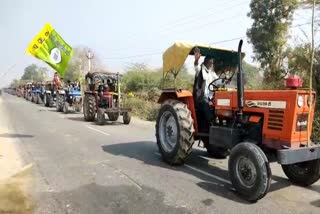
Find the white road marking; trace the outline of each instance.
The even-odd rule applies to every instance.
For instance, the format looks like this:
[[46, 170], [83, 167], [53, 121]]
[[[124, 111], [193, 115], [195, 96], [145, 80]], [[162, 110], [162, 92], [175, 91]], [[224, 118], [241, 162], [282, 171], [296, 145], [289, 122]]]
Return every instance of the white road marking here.
[[102, 131], [94, 128], [90, 126], [87, 125], [86, 127], [101, 134], [108, 136], [110, 136], [110, 134]]
[[[211, 177], [222, 182], [229, 184], [231, 184], [231, 182], [230, 181], [223, 178], [209, 173], [194, 167], [187, 164], [184, 164], [185, 167], [198, 172], [210, 177]], [[156, 155], [161, 156], [161, 154], [159, 153], [155, 153]]]
[[211, 174], [199, 169], [194, 167], [187, 164], [184, 164], [185, 167], [193, 170], [203, 174], [205, 175], [213, 178], [220, 181], [231, 185], [231, 182], [230, 181], [218, 176]]

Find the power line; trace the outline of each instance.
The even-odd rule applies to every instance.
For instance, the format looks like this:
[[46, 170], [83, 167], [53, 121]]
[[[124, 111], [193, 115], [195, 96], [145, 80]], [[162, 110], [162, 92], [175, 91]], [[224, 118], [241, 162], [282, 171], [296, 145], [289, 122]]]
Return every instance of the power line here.
[[3, 73], [0, 78], [2, 78], [6, 76], [17, 64], [16, 62], [15, 64], [11, 65], [6, 72]]
[[138, 58], [148, 56], [158, 55], [162, 54], [162, 51], [160, 52], [161, 51], [157, 52], [142, 54], [134, 55], [122, 57], [108, 57], [102, 59], [111, 60], [123, 59]]
[[[194, 18], [193, 19], [186, 22], [177, 22], [170, 25], [166, 25], [162, 27], [161, 26], [159, 31], [157, 31], [153, 32], [153, 36], [154, 34], [158, 34], [165, 33], [169, 31], [171, 32], [173, 28], [174, 29], [178, 28], [178, 26], [180, 26], [188, 24], [196, 21], [203, 20], [203, 17], [206, 17], [214, 15], [239, 6], [244, 4], [248, 2], [249, 1], [243, 1], [239, 3], [234, 5], [230, 5], [229, 7], [226, 7], [218, 9], [215, 7], [213, 11], [209, 10], [212, 11], [208, 14], [197, 15], [199, 14], [197, 13], [196, 15], [184, 17], [184, 18], [179, 19], [177, 20], [182, 20], [190, 18]], [[198, 29], [211, 24], [215, 24], [221, 22], [223, 22], [232, 18], [236, 17], [238, 15], [233, 15], [233, 16], [225, 18], [219, 19], [215, 21], [204, 24], [199, 27], [200, 26], [195, 27]], [[127, 39], [128, 40], [130, 40], [135, 39], [139, 37], [139, 35], [135, 34], [130, 35], [132, 36], [129, 35]], [[114, 50], [118, 51], [123, 50], [127, 50], [127, 48], [124, 48], [120, 49], [114, 49], [109, 51], [114, 51]], [[235, 0], [229, 2], [234, 2], [237, 0]], [[199, 19], [199, 17], [202, 17], [202, 19]], [[223, 4], [218, 4], [221, 5], [225, 5]], [[181, 31], [184, 32], [185, 32], [185, 30]]]
[[[111, 60], [124, 59], [137, 58], [149, 56], [160, 55], [164, 52], [162, 51], [157, 51], [159, 52], [155, 52], [143, 54], [133, 55], [121, 57], [110, 57], [104, 58], [102, 59]], [[246, 36], [242, 36], [242, 37], [233, 38], [231, 39], [218, 41], [210, 43], [209, 44], [209, 45], [223, 43], [229, 42], [241, 39], [242, 39]]]
[[[215, 11], [205, 15], [201, 15], [195, 16], [198, 18], [196, 19], [192, 19], [192, 20], [185, 22], [177, 24], [172, 25], [171, 27], [165, 29], [171, 30], [170, 29], [176, 28], [176, 26], [182, 26], [196, 21], [200, 20], [202, 21], [203, 19], [204, 18], [207, 17], [218, 14], [220, 12], [225, 12], [225, 10], [231, 9], [238, 6], [243, 5], [243, 4], [249, 2], [247, 1], [243, 1], [235, 5], [233, 5], [229, 7], [224, 8], [217, 11]], [[198, 19], [199, 18], [202, 18], [202, 19]], [[160, 34], [162, 32], [161, 30]]]
[[[306, 22], [308, 23], [298, 24], [290, 27], [293, 28], [303, 26], [311, 24], [313, 22]], [[320, 23], [320, 20], [315, 20], [314, 22], [316, 23]]]
[[244, 36], [239, 37], [226, 40], [224, 40], [216, 42], [209, 43], [209, 45], [218, 44], [229, 42], [237, 40], [246, 38], [245, 34]]
[[[110, 57], [104, 58], [102, 59], [109, 60], [119, 60], [123, 59], [138, 58], [149, 56], [161, 55], [163, 53], [162, 51], [158, 51], [156, 52], [148, 53], [144, 54], [140, 54], [127, 56], [121, 57]], [[247, 38], [247, 36], [245, 35], [234, 38], [219, 41], [208, 43], [210, 45], [219, 44], [234, 41], [241, 39]], [[292, 26], [289, 28], [293, 28], [306, 25], [311, 24], [311, 22], [307, 22], [307, 23], [300, 24]], [[320, 20], [315, 21], [320, 23]]]
[[[182, 21], [190, 18], [201, 17], [204, 15], [199, 15], [199, 13], [194, 13], [194, 15], [184, 17], [180, 18], [175, 21], [170, 22], [171, 25], [175, 25], [181, 22], [178, 21]], [[225, 9], [231, 9], [229, 8], [225, 8], [219, 9], [221, 10], [217, 10], [217, 7], [213, 7], [215, 8], [211, 8], [206, 11], [210, 12], [210, 14], [215, 14], [215, 13], [211, 13], [214, 12], [212, 11], [216, 12], [220, 12], [223, 9], [224, 10]], [[235, 2], [239, 0], [232, 0], [227, 3], [230, 3]], [[216, 6], [225, 5], [225, 3], [223, 3], [215, 5]], [[236, 5], [230, 7], [233, 7], [239, 6], [238, 4]], [[242, 3], [249, 2], [247, 1], [242, 1], [244, 2], [240, 2]], [[165, 27], [168, 25], [164, 25], [161, 27]]]

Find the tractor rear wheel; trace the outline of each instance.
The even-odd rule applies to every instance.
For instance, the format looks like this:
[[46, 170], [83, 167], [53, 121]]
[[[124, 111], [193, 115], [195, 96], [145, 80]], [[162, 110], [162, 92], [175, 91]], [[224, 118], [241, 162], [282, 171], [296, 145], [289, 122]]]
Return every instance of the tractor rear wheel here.
[[51, 105], [50, 105], [52, 101], [52, 97], [51, 94], [47, 93], [44, 95], [44, 103], [46, 107], [51, 107]]
[[57, 112], [62, 112], [64, 107], [64, 101], [65, 103], [64, 95], [61, 95], [57, 94], [56, 99], [56, 108]]
[[117, 112], [111, 112], [107, 113], [107, 114], [110, 121], [117, 121], [119, 117], [119, 113]]
[[316, 160], [308, 161], [304, 162], [286, 165], [282, 165], [282, 168], [284, 172], [291, 182], [298, 185], [303, 186], [309, 186], [318, 181], [320, 177], [320, 158]]
[[96, 113], [96, 101], [94, 96], [90, 94], [85, 94], [84, 98], [83, 107], [84, 119], [87, 121], [94, 121]]
[[123, 120], [124, 124], [128, 125], [129, 124], [131, 120], [131, 116], [129, 112], [124, 112], [123, 115]]
[[100, 108], [98, 108], [97, 113], [97, 121], [96, 121], [98, 125], [105, 125], [105, 119], [106, 121], [105, 117], [105, 113], [104, 109]]
[[157, 144], [160, 152], [164, 161], [170, 164], [175, 165], [179, 165], [183, 164], [191, 152], [192, 146], [194, 142], [194, 131], [193, 120], [191, 116], [191, 113], [186, 104], [176, 100], [169, 99], [163, 103], [161, 107], [157, 118], [156, 125], [156, 132]]
[[267, 193], [270, 187], [271, 179], [271, 172], [268, 160], [266, 156], [262, 150], [256, 145], [251, 143], [240, 143], [234, 147], [231, 151], [229, 159], [228, 167], [231, 181], [238, 194], [250, 202], [254, 202], [264, 197]]

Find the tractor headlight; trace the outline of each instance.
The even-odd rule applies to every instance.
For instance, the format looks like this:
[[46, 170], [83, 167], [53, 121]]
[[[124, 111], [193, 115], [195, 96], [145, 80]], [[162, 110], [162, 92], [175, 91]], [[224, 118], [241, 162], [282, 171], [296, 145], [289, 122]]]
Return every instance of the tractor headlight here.
[[304, 102], [303, 96], [298, 96], [298, 100], [297, 103], [299, 107], [302, 107], [303, 105], [303, 100]]

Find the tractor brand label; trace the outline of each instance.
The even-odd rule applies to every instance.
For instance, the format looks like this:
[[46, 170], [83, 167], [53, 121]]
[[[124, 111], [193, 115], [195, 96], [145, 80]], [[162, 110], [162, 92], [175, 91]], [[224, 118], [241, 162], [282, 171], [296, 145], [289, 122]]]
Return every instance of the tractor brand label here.
[[285, 109], [286, 107], [286, 101], [274, 101], [258, 100], [246, 100], [246, 102], [245, 102], [247, 107], [253, 107], [266, 108], [281, 109]]
[[217, 99], [217, 105], [220, 106], [230, 106], [230, 99]]

